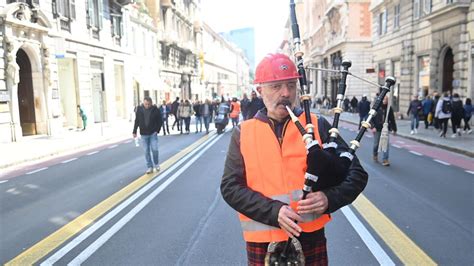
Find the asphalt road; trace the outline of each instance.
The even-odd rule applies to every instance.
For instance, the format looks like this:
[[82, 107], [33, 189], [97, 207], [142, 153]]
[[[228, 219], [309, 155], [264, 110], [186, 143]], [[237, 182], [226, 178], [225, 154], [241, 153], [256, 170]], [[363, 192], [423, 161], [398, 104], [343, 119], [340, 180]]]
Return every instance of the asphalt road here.
[[[385, 167], [371, 160], [372, 139], [369, 132], [362, 142], [358, 155], [369, 174], [369, 184], [362, 195], [382, 213], [370, 217], [365, 211], [370, 207], [362, 201], [333, 214], [333, 219], [326, 229], [330, 265], [360, 265], [401, 264], [410, 262], [407, 252], [415, 247], [434, 263], [452, 265], [472, 265], [474, 261], [472, 250], [474, 246], [473, 231], [474, 175], [469, 172], [473, 159], [396, 137], [392, 139], [390, 154], [391, 167]], [[230, 132], [219, 137], [212, 135], [186, 158], [173, 160], [173, 167], [165, 170], [131, 198], [108, 210], [91, 225], [83, 229], [37, 262], [54, 262], [59, 265], [71, 264], [100, 265], [246, 265], [245, 247], [236, 214], [221, 198], [219, 188]], [[79, 156], [78, 160], [50, 165], [46, 169], [36, 173], [13, 177], [6, 183], [0, 184], [1, 218], [0, 262], [3, 264], [140, 177], [144, 169], [142, 150], [134, 147], [133, 143], [124, 143], [110, 149], [106, 147], [97, 154]], [[160, 137], [160, 158], [164, 161], [203, 136], [202, 135]], [[354, 138], [353, 126], [342, 124], [341, 132], [346, 139]], [[379, 225], [390, 223], [400, 231], [391, 235], [386, 231], [377, 229]], [[405, 245], [410, 241], [414, 246]], [[391, 243], [390, 239], [400, 240]]]

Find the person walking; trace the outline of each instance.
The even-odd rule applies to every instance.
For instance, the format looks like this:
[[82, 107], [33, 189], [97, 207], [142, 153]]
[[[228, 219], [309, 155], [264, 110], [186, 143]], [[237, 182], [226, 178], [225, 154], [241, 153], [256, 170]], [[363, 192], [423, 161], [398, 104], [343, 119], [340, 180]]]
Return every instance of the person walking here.
[[361, 100], [358, 104], [359, 115], [360, 119], [359, 124], [359, 130], [361, 126], [361, 122], [366, 120], [368, 117], [368, 116], [370, 109], [370, 101], [367, 100], [367, 95], [364, 94]]
[[240, 102], [241, 108], [242, 117], [244, 121], [247, 120], [247, 116], [250, 103], [250, 101], [247, 95], [247, 93], [245, 93], [244, 92], [243, 97]]
[[[181, 122], [184, 122], [185, 129], [185, 133], [188, 134], [190, 133], [190, 121], [193, 111], [192, 106], [189, 100], [186, 99], [178, 108], [179, 114], [178, 114], [181, 120]], [[183, 124], [181, 124], [181, 131], [181, 135], [183, 132]]]
[[170, 135], [168, 121], [170, 110], [168, 106], [167, 105], [165, 99], [164, 101], [163, 99], [162, 104], [160, 107], [160, 111], [162, 116], [163, 124], [163, 135], [167, 135], [166, 134]]
[[194, 113], [195, 117], [196, 132], [194, 133], [202, 132], [202, 120], [201, 105], [200, 101], [196, 101], [196, 102], [193, 106]]
[[469, 124], [471, 118], [474, 111], [473, 107], [472, 106], [471, 100], [472, 99], [468, 98], [465, 100], [464, 111], [464, 133], [471, 134], [472, 132], [472, 131]]
[[241, 112], [241, 107], [239, 102], [238, 102], [236, 97], [233, 97], [230, 107], [230, 114], [229, 116], [232, 120], [232, 124], [233, 128], [238, 125], [239, 121], [239, 117]]
[[259, 97], [258, 97], [256, 92], [252, 90], [251, 95], [251, 100], [248, 108], [247, 119], [252, 119], [258, 111], [259, 110], [260, 110], [265, 107], [264, 106], [263, 100]]
[[433, 104], [431, 112], [432, 112], [433, 116], [433, 120], [432, 125], [433, 125], [435, 129], [440, 130], [440, 127], [438, 119], [435, 115], [436, 111], [437, 104], [441, 97], [437, 92], [434, 92], [433, 95], [434, 101], [433, 99]]
[[[300, 200], [308, 164], [315, 164], [315, 162], [307, 162], [307, 149], [295, 124], [291, 122], [286, 106], [291, 107], [301, 122], [306, 115], [296, 105], [297, 80], [299, 76], [295, 65], [285, 54], [268, 54], [257, 66], [255, 80], [259, 85], [258, 91], [262, 96], [265, 107], [257, 112], [254, 118], [244, 121], [233, 130], [229, 146], [220, 188], [224, 200], [239, 213], [247, 252], [248, 265], [263, 265], [269, 242], [286, 242], [289, 236], [298, 238], [302, 246], [307, 265], [328, 265], [325, 230], [325, 225], [331, 220], [330, 214], [353, 201], [363, 190], [367, 182], [368, 175], [355, 157], [343, 182], [333, 187], [309, 193], [305, 200]], [[325, 143], [329, 138], [328, 130], [332, 127], [326, 119], [311, 114], [315, 128], [315, 139]], [[337, 138], [337, 142], [342, 151], [349, 150], [341, 138]]]
[[456, 134], [461, 137], [461, 121], [463, 120], [464, 116], [464, 110], [462, 102], [457, 93], [453, 93], [452, 104], [452, 110], [451, 119], [453, 135], [450, 137], [455, 138]]
[[79, 115], [81, 118], [83, 127], [82, 131], [85, 131], [87, 126], [87, 117], [85, 113], [81, 107], [80, 105], [77, 105]]
[[[383, 128], [386, 122], [388, 127], [388, 132], [392, 132], [395, 135], [397, 131], [397, 127], [395, 118], [393, 110], [391, 106], [388, 106], [388, 98], [389, 97], [385, 96], [380, 111], [379, 110], [374, 118], [373, 129], [374, 137], [373, 154], [373, 158], [374, 162], [378, 162], [378, 158], [379, 146]], [[389, 157], [389, 149], [390, 145], [387, 145], [383, 151], [382, 160], [382, 166], [390, 166]], [[389, 144], [389, 133], [386, 140]], [[387, 115], [387, 109], [389, 110]]]
[[213, 105], [212, 105], [210, 100], [208, 99], [206, 99], [204, 103], [200, 107], [200, 112], [201, 112], [204, 123], [205, 128], [206, 130], [206, 134], [210, 133], [209, 132], [209, 124], [210, 124], [213, 113]]
[[174, 129], [175, 125], [177, 126], [177, 130], [180, 131], [181, 129], [180, 130], [181, 119], [179, 118], [179, 114], [178, 109], [180, 104], [179, 100], [181, 99], [178, 97], [176, 97], [175, 101], [172, 103], [171, 108], [171, 112], [173, 115], [175, 119], [175, 120], [172, 126], [172, 130]]
[[356, 113], [358, 110], [357, 111], [358, 104], [358, 100], [354, 95], [353, 97], [350, 102], [350, 103], [352, 110], [351, 109], [352, 113]]
[[434, 103], [430, 96], [427, 96], [422, 102], [422, 108], [424, 117], [425, 129], [428, 129], [429, 125], [432, 123], [433, 115], [433, 111], [432, 113]]
[[152, 99], [149, 97], [145, 97], [141, 106], [137, 106], [135, 120], [133, 131], [133, 138], [137, 138], [137, 129], [139, 128], [141, 139], [141, 145], [144, 149], [147, 168], [146, 174], [150, 174], [155, 170], [156, 172], [160, 171], [159, 161], [158, 140], [158, 135], [161, 129], [163, 121], [162, 119], [162, 115], [159, 109], [152, 103]]
[[439, 100], [436, 107], [435, 116], [438, 120], [440, 129], [441, 129], [440, 136], [446, 138], [447, 129], [448, 125], [448, 122], [451, 117], [452, 108], [451, 105], [451, 100], [449, 97], [448, 93], [444, 93], [443, 98]]
[[419, 114], [422, 109], [422, 105], [418, 98], [418, 96], [414, 95], [412, 100], [409, 105], [409, 107], [407, 111], [407, 116], [410, 116], [411, 122], [411, 129], [410, 134], [418, 134], [417, 130], [419, 126]]

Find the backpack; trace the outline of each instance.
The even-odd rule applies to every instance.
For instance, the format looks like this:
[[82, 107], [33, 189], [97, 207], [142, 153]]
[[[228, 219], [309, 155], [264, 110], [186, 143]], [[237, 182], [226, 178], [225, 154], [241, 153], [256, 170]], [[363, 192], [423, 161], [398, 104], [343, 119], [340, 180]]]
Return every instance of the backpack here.
[[442, 112], [447, 114], [451, 113], [452, 109], [452, 105], [451, 101], [449, 101], [443, 100], [442, 107]]

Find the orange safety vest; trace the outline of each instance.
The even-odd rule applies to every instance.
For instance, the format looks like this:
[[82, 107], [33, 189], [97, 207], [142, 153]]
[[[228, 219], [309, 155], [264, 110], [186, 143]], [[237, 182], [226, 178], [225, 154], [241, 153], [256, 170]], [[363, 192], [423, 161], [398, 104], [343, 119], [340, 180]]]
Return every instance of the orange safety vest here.
[[241, 110], [240, 109], [240, 103], [238, 102], [231, 102], [231, 103], [233, 107], [232, 111], [229, 116], [231, 117], [229, 118], [237, 118], [239, 115]]
[[[289, 121], [281, 145], [269, 124], [255, 119], [245, 121], [241, 125], [240, 148], [244, 160], [247, 184], [252, 190], [259, 192], [267, 197], [286, 203], [296, 211], [297, 203], [301, 196], [305, 179], [307, 151], [301, 135], [293, 122]], [[255, 221], [239, 213], [240, 220], [245, 241], [250, 242], [280, 242], [288, 239], [287, 234], [281, 229]], [[305, 232], [312, 232], [320, 229], [332, 219], [327, 213], [319, 217], [315, 214], [301, 215], [305, 222], [298, 224]], [[314, 126], [315, 138], [321, 146], [321, 139], [318, 130], [317, 117], [312, 114], [312, 122]], [[305, 113], [299, 116], [303, 126], [307, 124], [302, 121]]]

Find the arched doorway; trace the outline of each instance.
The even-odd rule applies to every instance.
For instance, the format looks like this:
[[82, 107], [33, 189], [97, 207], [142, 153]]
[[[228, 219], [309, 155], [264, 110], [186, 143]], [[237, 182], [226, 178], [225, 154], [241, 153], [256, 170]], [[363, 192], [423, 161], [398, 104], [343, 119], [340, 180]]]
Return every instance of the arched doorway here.
[[22, 131], [23, 136], [33, 135], [37, 134], [35, 108], [33, 87], [32, 78], [32, 70], [31, 63], [27, 54], [21, 49], [19, 49], [16, 55], [16, 61], [20, 68], [19, 72], [20, 80], [18, 84], [18, 97], [20, 120]]
[[453, 89], [453, 75], [454, 59], [452, 51], [453, 50], [449, 47], [448, 47], [445, 54], [443, 62], [443, 76], [442, 81], [443, 79], [442, 86], [443, 84], [442, 89], [443, 92], [452, 91]]

